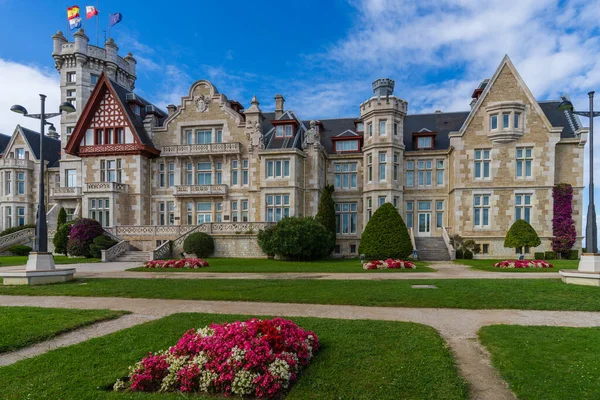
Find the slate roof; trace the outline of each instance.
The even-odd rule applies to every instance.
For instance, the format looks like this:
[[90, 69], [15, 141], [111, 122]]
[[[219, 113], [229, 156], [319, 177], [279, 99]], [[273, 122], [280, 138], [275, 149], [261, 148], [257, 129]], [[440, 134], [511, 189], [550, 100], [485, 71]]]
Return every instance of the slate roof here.
[[562, 100], [569, 100], [568, 96], [561, 96], [561, 100], [544, 101], [538, 102], [538, 103], [552, 125], [556, 127], [562, 126], [563, 130], [561, 133], [561, 139], [575, 138], [577, 130], [582, 127], [578, 117], [570, 111], [559, 111], [558, 106]]
[[449, 148], [449, 139], [448, 134], [452, 131], [458, 131], [460, 129], [470, 113], [471, 112], [450, 112], [448, 113], [438, 113], [422, 114], [406, 115], [404, 123], [403, 137], [406, 151], [411, 151], [416, 150], [413, 137], [413, 133], [418, 132], [424, 129], [437, 133], [434, 140], [434, 150], [444, 150]]
[[[264, 135], [265, 149], [301, 149], [304, 138], [304, 134], [308, 129], [309, 125], [300, 120], [293, 111], [290, 110], [285, 112], [277, 119], [275, 117], [275, 113], [263, 113], [265, 119], [262, 123], [262, 128]], [[291, 138], [277, 138], [275, 135], [275, 128], [272, 123], [273, 120], [294, 120], [298, 122], [298, 127]]]
[[0, 133], [0, 155], [3, 154], [7, 146], [11, 139], [11, 136], [4, 134]]
[[[48, 160], [48, 167], [58, 167], [61, 156], [61, 144], [60, 140], [51, 138], [47, 136], [44, 136], [44, 150], [43, 148], [44, 156], [44, 160]], [[28, 144], [36, 159], [40, 159], [40, 133], [20, 126], [18, 126]]]

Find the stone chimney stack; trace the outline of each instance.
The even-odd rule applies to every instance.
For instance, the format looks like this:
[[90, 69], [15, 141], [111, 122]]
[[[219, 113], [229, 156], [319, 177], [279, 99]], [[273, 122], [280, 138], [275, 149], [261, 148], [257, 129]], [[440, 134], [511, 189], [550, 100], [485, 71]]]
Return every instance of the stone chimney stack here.
[[168, 104], [170, 105], [167, 105], [168, 116], [170, 116], [174, 114], [176, 112], [177, 108], [178, 107], [173, 104]]
[[284, 111], [284, 105], [285, 101], [284, 97], [280, 94], [275, 95], [275, 115], [276, 119], [278, 119], [283, 115]]

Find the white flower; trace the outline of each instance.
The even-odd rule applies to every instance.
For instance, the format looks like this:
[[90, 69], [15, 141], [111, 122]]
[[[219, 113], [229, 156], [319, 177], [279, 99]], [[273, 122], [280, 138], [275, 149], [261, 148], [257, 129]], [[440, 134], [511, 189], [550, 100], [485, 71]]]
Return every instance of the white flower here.
[[202, 369], [204, 365], [208, 360], [208, 358], [205, 352], [201, 351], [190, 361], [195, 364], [200, 368]]
[[196, 333], [202, 337], [206, 337], [213, 336], [214, 334], [214, 330], [207, 326], [206, 327], [198, 329]]
[[235, 376], [231, 386], [231, 391], [235, 394], [242, 396], [252, 394], [255, 390], [255, 386], [253, 382], [258, 375], [247, 370], [241, 369], [243, 370], [238, 371]]
[[116, 391], [121, 391], [125, 390], [127, 386], [125, 382], [119, 379], [118, 379], [113, 386], [113, 390]]
[[236, 362], [242, 362], [246, 359], [245, 358], [246, 351], [241, 349], [236, 346], [234, 346], [232, 350], [231, 355], [229, 358], [229, 363]]
[[201, 391], [208, 392], [213, 382], [218, 378], [218, 374], [212, 371], [208, 370], [203, 370], [199, 378], [199, 390]]
[[284, 388], [288, 387], [291, 376], [290, 368], [287, 362], [284, 360], [277, 358], [269, 365], [268, 369], [271, 374], [279, 379], [283, 381], [282, 384]]

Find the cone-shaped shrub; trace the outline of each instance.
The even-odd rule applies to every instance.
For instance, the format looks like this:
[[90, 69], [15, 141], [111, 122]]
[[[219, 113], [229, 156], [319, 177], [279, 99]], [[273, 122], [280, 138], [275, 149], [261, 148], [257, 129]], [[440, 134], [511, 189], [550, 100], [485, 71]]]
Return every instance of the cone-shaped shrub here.
[[413, 249], [408, 230], [402, 218], [395, 207], [390, 203], [384, 203], [373, 215], [362, 233], [358, 252], [365, 255], [368, 260], [392, 258], [395, 259], [404, 259], [412, 254]]
[[57, 228], [66, 223], [67, 219], [67, 214], [64, 208], [62, 206], [61, 209], [59, 211], [57, 219]]
[[325, 189], [321, 196], [318, 208], [318, 211], [315, 217], [315, 220], [320, 223], [331, 233], [332, 237], [330, 253], [334, 250], [335, 246], [336, 230], [335, 205], [332, 196], [334, 189], [333, 185], [327, 185]]
[[505, 238], [504, 247], [517, 249], [525, 246], [532, 247], [536, 247], [540, 245], [541, 241], [534, 228], [526, 221], [522, 219], [518, 219], [511, 227], [507, 233]]

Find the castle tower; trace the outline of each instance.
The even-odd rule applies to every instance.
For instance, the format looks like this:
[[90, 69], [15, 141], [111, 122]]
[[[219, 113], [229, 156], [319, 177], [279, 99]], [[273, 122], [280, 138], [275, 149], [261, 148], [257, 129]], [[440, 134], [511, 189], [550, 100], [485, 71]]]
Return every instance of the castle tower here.
[[395, 82], [390, 79], [379, 79], [372, 83], [373, 91], [373, 96], [360, 105], [361, 118], [364, 124], [364, 144], [363, 148], [364, 160], [364, 187], [363, 192], [365, 224], [371, 216], [381, 204], [386, 202], [395, 203], [401, 213], [402, 212], [403, 196], [403, 159], [404, 155], [403, 128], [404, 120], [407, 110], [407, 102], [393, 95]]

